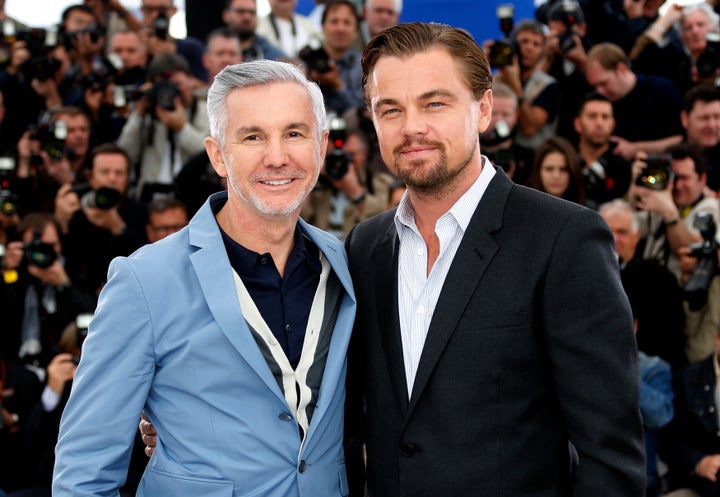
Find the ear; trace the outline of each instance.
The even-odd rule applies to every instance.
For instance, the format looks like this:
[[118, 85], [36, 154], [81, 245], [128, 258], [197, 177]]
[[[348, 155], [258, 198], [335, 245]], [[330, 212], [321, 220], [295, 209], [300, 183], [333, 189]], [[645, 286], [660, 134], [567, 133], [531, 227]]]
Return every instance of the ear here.
[[683, 127], [683, 128], [687, 129], [689, 118], [687, 111], [683, 110], [681, 112], [680, 118], [681, 116], [681, 123]]
[[206, 137], [205, 140], [206, 152], [216, 173], [222, 178], [227, 177], [227, 168], [223, 156], [221, 147], [217, 140], [211, 137]]
[[478, 123], [478, 132], [482, 133], [486, 131], [491, 121], [492, 117], [493, 97], [492, 90], [490, 88], [484, 92], [479, 102]]
[[575, 117], [573, 120], [573, 127], [575, 131], [579, 134], [581, 130], [580, 121], [579, 117]]

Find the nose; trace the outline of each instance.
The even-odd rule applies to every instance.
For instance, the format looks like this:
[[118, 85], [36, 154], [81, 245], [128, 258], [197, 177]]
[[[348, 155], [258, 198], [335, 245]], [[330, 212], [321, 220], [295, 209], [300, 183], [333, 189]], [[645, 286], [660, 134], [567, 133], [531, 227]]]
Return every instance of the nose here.
[[265, 151], [263, 164], [267, 167], [272, 167], [276, 168], [286, 166], [288, 161], [288, 155], [284, 144], [281, 139], [269, 139]]
[[403, 133], [407, 136], [426, 134], [428, 130], [427, 126], [427, 122], [421, 110], [415, 109], [406, 109], [402, 129]]

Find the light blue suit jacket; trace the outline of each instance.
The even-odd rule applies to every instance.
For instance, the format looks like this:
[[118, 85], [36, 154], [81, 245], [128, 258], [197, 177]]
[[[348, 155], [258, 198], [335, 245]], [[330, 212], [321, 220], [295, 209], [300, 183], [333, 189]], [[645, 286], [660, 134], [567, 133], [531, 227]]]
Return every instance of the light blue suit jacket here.
[[344, 414], [346, 352], [356, 308], [344, 247], [336, 238], [300, 221], [301, 230], [315, 243], [327, 259], [344, 289], [313, 417], [303, 444], [293, 415], [241, 312], [229, 262], [210, 203], [222, 203], [225, 191], [210, 198], [191, 221], [188, 227], [160, 242], [144, 247], [129, 257], [114, 260], [84, 347], [82, 360], [75, 376], [72, 393], [62, 418], [53, 485], [53, 496], [116, 495], [124, 479], [141, 410], [145, 410], [159, 431], [158, 445], [140, 484], [137, 496], [158, 497], [198, 496], [207, 497], [255, 496], [312, 497], [347, 495], [347, 487], [342, 443]]

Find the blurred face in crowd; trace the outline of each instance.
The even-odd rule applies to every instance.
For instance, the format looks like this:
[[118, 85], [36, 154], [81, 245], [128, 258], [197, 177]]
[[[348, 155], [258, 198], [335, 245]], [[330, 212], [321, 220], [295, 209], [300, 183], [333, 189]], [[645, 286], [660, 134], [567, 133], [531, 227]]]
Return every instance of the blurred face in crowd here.
[[296, 0], [269, 0], [270, 7], [273, 14], [279, 17], [287, 18], [289, 19], [295, 11], [296, 7]]
[[575, 129], [582, 138], [584, 140], [591, 145], [598, 147], [608, 144], [615, 126], [615, 121], [613, 115], [612, 103], [598, 100], [592, 100], [585, 103], [581, 109], [579, 114], [574, 121]]
[[226, 66], [243, 62], [242, 53], [239, 39], [235, 37], [214, 36], [210, 41], [203, 56], [203, 64], [207, 70], [210, 81]]
[[706, 174], [698, 175], [695, 169], [694, 161], [690, 158], [683, 159], [672, 159], [672, 169], [674, 174], [673, 189], [673, 198], [677, 206], [682, 207], [690, 206], [697, 201], [700, 197], [706, 184]]
[[90, 185], [94, 190], [103, 187], [112, 188], [126, 194], [129, 184], [129, 163], [124, 155], [116, 153], [102, 153], [95, 156], [93, 160], [89, 180]]
[[600, 213], [608, 225], [612, 232], [614, 237], [615, 250], [622, 262], [628, 262], [633, 258], [638, 244], [640, 240], [640, 232], [636, 224], [633, 230], [633, 215], [630, 211], [615, 209], [610, 209]]
[[340, 52], [344, 52], [351, 46], [358, 34], [357, 18], [350, 6], [343, 4], [333, 5], [327, 8], [331, 9], [325, 13], [325, 20], [322, 26], [323, 33], [328, 47], [333, 51]]
[[544, 191], [557, 197], [562, 197], [568, 188], [570, 181], [570, 174], [568, 165], [564, 155], [560, 152], [554, 151], [549, 153], [544, 157], [540, 166], [540, 178]]
[[78, 9], [74, 9], [69, 12], [68, 16], [64, 22], [65, 31], [70, 32], [78, 31], [87, 28], [96, 21], [93, 15], [84, 11]]
[[364, 17], [366, 21], [369, 33], [372, 36], [388, 28], [398, 24], [400, 13], [397, 7], [397, 0], [367, 0], [364, 10]]
[[225, 11], [223, 11], [223, 22], [238, 33], [241, 40], [248, 40], [254, 35], [257, 24], [257, 17], [256, 4], [255, 0], [233, 0]]
[[187, 107], [191, 106], [193, 101], [193, 90], [195, 87], [195, 80], [188, 74], [182, 71], [176, 71], [170, 74], [169, 80], [177, 86], [179, 91], [181, 100], [184, 106]]
[[175, 8], [172, 0], [142, 0], [141, 9], [145, 26], [151, 26], [156, 18], [161, 14], [165, 15], [168, 19], [174, 15], [177, 9]]
[[138, 67], [146, 67], [148, 60], [148, 55], [145, 46], [137, 33], [133, 32], [119, 32], [113, 36], [110, 42], [109, 49], [110, 53], [117, 54], [123, 62], [124, 69], [128, 69]]
[[509, 131], [513, 130], [518, 121], [518, 109], [517, 100], [510, 96], [494, 95], [491, 121], [485, 134], [489, 134], [496, 129], [497, 122], [503, 122], [506, 124]]
[[539, 64], [544, 55], [545, 47], [545, 39], [543, 35], [535, 33], [529, 30], [525, 30], [518, 33], [516, 37], [516, 41], [518, 46], [520, 63], [521, 67], [528, 68], [534, 67]]
[[353, 164], [356, 170], [360, 170], [364, 168], [367, 157], [367, 150], [361, 139], [354, 133], [348, 134], [348, 136], [343, 146], [343, 151], [350, 156]]
[[712, 25], [705, 12], [700, 9], [695, 9], [690, 12], [681, 19], [682, 34], [681, 39], [686, 48], [692, 55], [696, 57], [705, 50], [707, 44], [706, 37], [708, 32], [710, 32]]
[[599, 93], [614, 102], [624, 97], [629, 91], [625, 82], [626, 77], [626, 73], [630, 69], [624, 64], [620, 63], [615, 70], [609, 70], [604, 68], [600, 63], [595, 60], [589, 60], [586, 65], [586, 79], [589, 85], [593, 87]]
[[720, 101], [712, 101], [708, 102], [697, 100], [689, 113], [683, 112], [681, 116], [683, 126], [685, 127], [688, 141], [696, 144], [705, 149], [714, 147], [720, 140]]
[[60, 114], [54, 120], [61, 120], [65, 122], [67, 127], [67, 137], [65, 141], [65, 146], [70, 149], [78, 156], [82, 157], [86, 155], [88, 151], [90, 139], [90, 122], [87, 116], [83, 114], [72, 115]]
[[169, 235], [178, 231], [188, 224], [188, 218], [186, 210], [181, 207], [171, 207], [159, 212], [149, 212], [149, 222], [146, 228], [147, 238], [151, 244], [162, 239]]

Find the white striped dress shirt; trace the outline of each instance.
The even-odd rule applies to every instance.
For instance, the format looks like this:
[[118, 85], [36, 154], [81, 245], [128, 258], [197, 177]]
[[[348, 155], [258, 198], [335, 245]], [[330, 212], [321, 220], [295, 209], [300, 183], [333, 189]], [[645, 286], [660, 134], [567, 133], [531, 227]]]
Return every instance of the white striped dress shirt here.
[[395, 221], [400, 243], [398, 267], [398, 302], [404, 365], [409, 398], [411, 395], [418, 366], [431, 321], [442, 287], [460, 243], [479, 202], [495, 174], [495, 170], [488, 159], [482, 157], [484, 167], [474, 183], [451, 208], [448, 212], [438, 219], [435, 229], [440, 245], [439, 255], [428, 276], [426, 272], [428, 251], [414, 220], [414, 210], [407, 194], [402, 199], [396, 212]]

